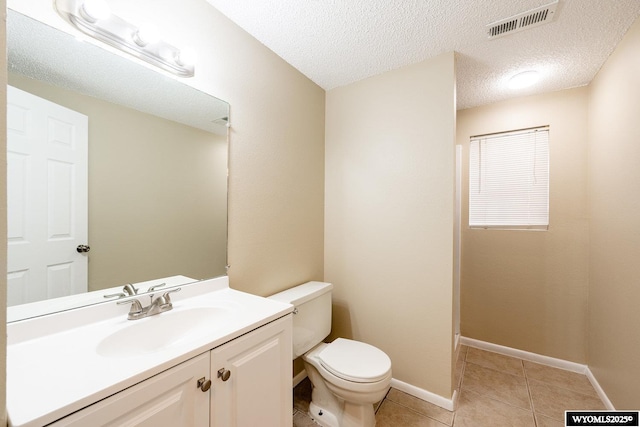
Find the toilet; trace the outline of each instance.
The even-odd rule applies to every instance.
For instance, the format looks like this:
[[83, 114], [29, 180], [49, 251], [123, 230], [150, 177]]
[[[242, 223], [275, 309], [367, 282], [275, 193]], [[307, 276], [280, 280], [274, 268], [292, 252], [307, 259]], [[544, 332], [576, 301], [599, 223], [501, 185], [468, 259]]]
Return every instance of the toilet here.
[[392, 375], [390, 358], [381, 350], [369, 344], [340, 337], [330, 343], [322, 342], [331, 332], [331, 292], [334, 286], [330, 283], [318, 282], [309, 282], [273, 295], [269, 298], [294, 305], [293, 328], [293, 359], [303, 356], [304, 366], [313, 388], [309, 414], [314, 421], [324, 427], [369, 427], [376, 426], [374, 404], [382, 400], [390, 388]]

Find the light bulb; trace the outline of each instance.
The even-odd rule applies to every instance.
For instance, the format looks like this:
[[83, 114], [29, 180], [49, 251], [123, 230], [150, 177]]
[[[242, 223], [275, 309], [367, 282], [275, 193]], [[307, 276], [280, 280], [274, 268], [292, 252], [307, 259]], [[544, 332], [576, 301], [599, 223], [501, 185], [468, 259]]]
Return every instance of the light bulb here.
[[509, 88], [514, 89], [519, 89], [528, 87], [536, 83], [539, 79], [539, 73], [536, 71], [526, 71], [517, 74], [512, 77], [509, 81]]
[[145, 23], [139, 27], [137, 31], [134, 33], [133, 38], [136, 44], [140, 46], [144, 46], [155, 43], [159, 41], [161, 37], [157, 27], [152, 24]]
[[80, 8], [80, 12], [83, 17], [90, 22], [94, 23], [100, 20], [107, 19], [111, 15], [111, 11], [109, 6], [105, 0], [85, 0], [82, 4]]
[[189, 47], [185, 47], [176, 54], [175, 59], [176, 63], [183, 66], [188, 65], [194, 65], [197, 60], [197, 51], [193, 48]]

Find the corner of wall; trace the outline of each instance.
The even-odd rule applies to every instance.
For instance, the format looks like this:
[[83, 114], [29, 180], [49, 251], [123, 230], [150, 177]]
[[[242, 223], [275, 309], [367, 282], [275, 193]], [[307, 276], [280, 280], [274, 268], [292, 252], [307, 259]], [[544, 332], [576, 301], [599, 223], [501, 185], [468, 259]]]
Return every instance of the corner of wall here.
[[588, 362], [590, 370], [617, 409], [637, 409], [640, 405], [640, 363], [638, 357], [640, 350], [640, 313], [636, 305], [640, 297], [640, 289], [637, 285], [640, 268], [637, 257], [640, 253], [640, 236], [637, 232], [637, 208], [640, 204], [640, 171], [637, 166], [637, 160], [640, 156], [640, 123], [638, 119], [640, 112], [640, 63], [638, 55], [640, 48], [640, 18], [631, 27], [593, 80], [589, 87], [589, 187], [589, 269]]
[[[6, 201], [6, 95], [7, 72], [6, 55], [2, 55], [0, 81], [0, 102], [2, 106], [0, 110], [0, 133], [2, 136], [0, 146], [0, 162], [4, 171], [0, 176], [0, 224], [7, 224]], [[0, 425], [6, 425], [7, 418], [6, 415], [6, 322], [3, 320], [0, 335], [0, 401], [2, 405], [0, 412]], [[6, 273], [7, 257], [7, 245], [2, 245], [0, 249], [0, 317], [6, 320], [7, 271]], [[2, 30], [0, 33], [0, 52], [6, 52], [6, 0], [0, 0], [0, 8], [2, 11]], [[7, 236], [6, 225], [0, 228], [0, 240], [6, 242]]]
[[380, 348], [391, 357], [395, 379], [448, 399], [452, 396], [453, 324], [453, 244], [455, 137], [455, 64], [453, 52], [335, 89], [327, 93], [325, 189], [325, 280], [334, 283], [334, 304], [341, 309], [335, 318], [334, 335], [346, 333]]

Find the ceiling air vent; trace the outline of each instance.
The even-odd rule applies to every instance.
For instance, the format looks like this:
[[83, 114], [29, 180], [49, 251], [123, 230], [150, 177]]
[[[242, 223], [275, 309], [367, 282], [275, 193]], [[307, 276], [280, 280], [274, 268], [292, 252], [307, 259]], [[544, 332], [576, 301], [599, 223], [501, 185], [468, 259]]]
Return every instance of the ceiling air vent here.
[[500, 20], [486, 26], [489, 39], [493, 39], [534, 27], [548, 23], [552, 21], [555, 15], [558, 0], [554, 2], [511, 17]]

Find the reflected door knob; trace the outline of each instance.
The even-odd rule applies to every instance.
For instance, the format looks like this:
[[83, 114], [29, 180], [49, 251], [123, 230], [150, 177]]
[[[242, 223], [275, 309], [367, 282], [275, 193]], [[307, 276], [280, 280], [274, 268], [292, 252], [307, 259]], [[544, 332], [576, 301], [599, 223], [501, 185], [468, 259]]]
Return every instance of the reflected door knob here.
[[90, 246], [86, 245], [78, 245], [77, 248], [76, 247], [78, 253], [85, 253], [90, 251]]

